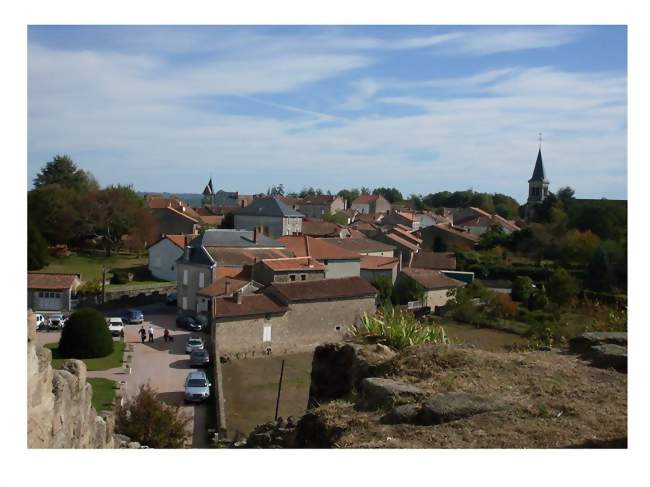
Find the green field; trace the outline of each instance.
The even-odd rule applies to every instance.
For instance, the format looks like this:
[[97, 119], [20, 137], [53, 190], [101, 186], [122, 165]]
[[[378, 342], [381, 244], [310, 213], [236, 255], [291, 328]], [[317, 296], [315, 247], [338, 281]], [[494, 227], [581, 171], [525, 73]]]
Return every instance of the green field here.
[[99, 378], [90, 378], [87, 380], [92, 386], [93, 391], [92, 400], [92, 405], [97, 412], [104, 410], [112, 409], [115, 396], [115, 381], [109, 379]]
[[[95, 371], [106, 370], [122, 366], [122, 358], [125, 345], [123, 341], [114, 341], [114, 348], [112, 353], [104, 357], [88, 359], [81, 359], [86, 365], [88, 371]], [[45, 347], [52, 351], [52, 367], [59, 370], [65, 358], [61, 357], [58, 352], [58, 342], [46, 344]]]

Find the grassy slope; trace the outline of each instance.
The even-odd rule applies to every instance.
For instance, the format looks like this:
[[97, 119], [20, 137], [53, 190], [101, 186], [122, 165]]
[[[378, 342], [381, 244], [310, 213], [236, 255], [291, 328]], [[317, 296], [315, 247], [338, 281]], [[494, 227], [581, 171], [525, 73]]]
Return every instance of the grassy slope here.
[[[92, 371], [107, 370], [121, 366], [124, 347], [124, 343], [120, 341], [114, 341], [114, 349], [112, 353], [104, 357], [88, 359], [82, 359], [86, 365], [88, 371]], [[58, 343], [52, 343], [44, 345], [52, 351], [52, 367], [59, 370], [64, 359], [58, 354]]]
[[89, 378], [88, 381], [93, 387], [92, 405], [97, 412], [104, 410], [112, 409], [115, 395], [115, 391], [114, 387], [116, 383], [113, 380], [101, 378]]

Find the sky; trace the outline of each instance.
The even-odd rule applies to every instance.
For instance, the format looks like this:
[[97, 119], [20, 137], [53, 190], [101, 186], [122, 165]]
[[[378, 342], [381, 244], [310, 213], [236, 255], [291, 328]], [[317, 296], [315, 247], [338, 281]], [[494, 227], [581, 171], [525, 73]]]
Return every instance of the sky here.
[[343, 188], [395, 186], [405, 195], [462, 190], [509, 194], [524, 203], [542, 133], [542, 154], [551, 191], [570, 185], [580, 198], [627, 198], [627, 34], [625, 26], [444, 26], [30, 26], [28, 30], [28, 176], [30, 181], [55, 154], [69, 154], [80, 167], [93, 173], [101, 185], [128, 184], [147, 192], [200, 193], [211, 176], [215, 188], [254, 194], [280, 183], [294, 192], [310, 185], [335, 192]]

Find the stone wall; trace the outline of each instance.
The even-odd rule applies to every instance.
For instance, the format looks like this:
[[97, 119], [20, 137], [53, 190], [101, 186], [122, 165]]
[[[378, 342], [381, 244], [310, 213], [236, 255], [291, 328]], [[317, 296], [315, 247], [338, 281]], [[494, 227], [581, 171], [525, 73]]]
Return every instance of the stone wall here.
[[114, 419], [110, 413], [98, 414], [91, 405], [92, 387], [86, 380], [86, 366], [81, 360], [65, 360], [62, 370], [53, 370], [51, 366], [51, 350], [35, 345], [35, 316], [30, 311], [28, 321], [28, 448], [112, 448], [120, 446], [125, 443], [124, 439], [118, 440], [114, 435]]

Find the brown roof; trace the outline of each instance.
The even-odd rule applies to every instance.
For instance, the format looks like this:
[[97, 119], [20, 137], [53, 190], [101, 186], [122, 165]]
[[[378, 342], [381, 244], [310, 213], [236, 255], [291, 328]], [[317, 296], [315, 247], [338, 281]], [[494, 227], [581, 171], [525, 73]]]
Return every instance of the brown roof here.
[[422, 240], [409, 231], [405, 231], [399, 227], [395, 227], [388, 233], [393, 233], [415, 244], [421, 244]]
[[373, 256], [362, 255], [360, 262], [360, 268], [367, 270], [386, 270], [394, 268], [398, 265], [399, 260], [391, 257]]
[[338, 236], [340, 233], [343, 227], [335, 223], [322, 221], [322, 220], [309, 219], [305, 218], [302, 224], [302, 233], [305, 235], [318, 237], [323, 236]]
[[310, 256], [320, 260], [329, 259], [335, 260], [340, 259], [359, 259], [359, 254], [342, 248], [336, 245], [327, 242], [327, 239], [318, 239], [303, 235], [298, 236], [284, 236], [277, 239], [277, 241], [282, 243], [298, 257], [303, 257]]
[[203, 206], [205, 207], [197, 207], [192, 209], [198, 214], [198, 215], [202, 217], [207, 216], [214, 216], [215, 214], [213, 210], [208, 207]]
[[441, 223], [426, 228], [436, 228], [443, 231], [471, 241], [474, 243], [478, 242], [481, 238], [479, 236], [453, 227], [449, 224]]
[[366, 238], [361, 233], [362, 237], [354, 238], [331, 238], [327, 239], [327, 242], [351, 251], [360, 253], [373, 252], [383, 252], [394, 251], [395, 247], [386, 243]]
[[415, 268], [435, 269], [454, 270], [456, 269], [456, 259], [453, 253], [449, 252], [436, 252], [421, 250], [414, 256], [411, 266]]
[[360, 277], [354, 277], [328, 279], [313, 281], [301, 281], [286, 283], [274, 283], [266, 289], [267, 292], [278, 295], [288, 302], [294, 302], [314, 300], [321, 300], [341, 298], [357, 298], [377, 295], [377, 290], [365, 280]]
[[213, 300], [213, 315], [215, 319], [222, 318], [237, 317], [254, 316], [283, 313], [287, 311], [287, 306], [278, 302], [277, 300], [270, 296], [265, 294], [255, 294], [251, 295], [241, 296], [242, 303], [237, 305], [236, 299], [232, 297], [217, 298]]
[[357, 213], [355, 217], [355, 221], [365, 222], [366, 223], [376, 223], [380, 216], [380, 215], [372, 213]]
[[407, 240], [401, 236], [395, 233], [388, 233], [383, 236], [391, 241], [404, 247], [415, 252], [418, 248], [418, 246], [412, 242]]
[[28, 272], [28, 289], [53, 289], [57, 290], [64, 289], [69, 289], [80, 282], [80, 274], [60, 273], [52, 273]]
[[163, 240], [168, 239], [177, 246], [182, 249], [189, 244], [192, 240], [199, 235], [193, 234], [168, 234], [163, 237], [159, 240], [150, 246], [150, 247]]
[[363, 194], [365, 195], [361, 195], [354, 200], [353, 199], [352, 204], [365, 204], [376, 201], [380, 196], [381, 195], [367, 195]]
[[232, 266], [241, 266], [265, 259], [278, 258], [294, 257], [294, 253], [290, 250], [279, 248], [262, 249], [250, 248], [239, 249], [235, 248], [207, 247], [205, 249], [210, 255], [219, 265]]
[[266, 259], [262, 261], [267, 267], [274, 271], [284, 271], [297, 270], [301, 271], [320, 270], [325, 270], [326, 267], [314, 258], [304, 257], [296, 257], [293, 258]]
[[211, 225], [215, 226], [219, 225], [223, 222], [224, 216], [222, 215], [199, 215], [199, 217], [200, 221], [206, 225]]
[[[220, 296], [231, 293], [240, 289], [247, 285], [251, 281], [227, 277], [223, 277], [215, 280], [213, 283], [206, 287], [201, 289], [197, 293], [198, 295], [212, 297]], [[228, 292], [226, 292], [226, 283], [228, 283]]]
[[441, 272], [436, 270], [413, 268], [404, 268], [401, 272], [421, 285], [427, 290], [446, 289], [459, 287], [465, 285], [465, 283], [448, 277]]

